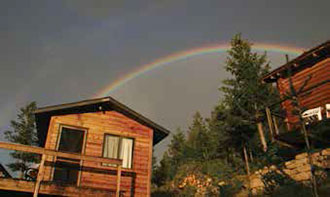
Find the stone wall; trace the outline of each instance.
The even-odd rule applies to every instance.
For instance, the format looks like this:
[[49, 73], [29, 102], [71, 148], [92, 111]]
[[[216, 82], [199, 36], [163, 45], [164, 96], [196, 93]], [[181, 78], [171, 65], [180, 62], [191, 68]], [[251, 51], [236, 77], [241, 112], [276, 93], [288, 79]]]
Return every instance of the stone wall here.
[[[273, 172], [289, 179], [296, 182], [305, 184], [308, 183], [311, 177], [311, 167], [308, 163], [307, 153], [303, 153], [295, 156], [295, 159], [284, 163], [283, 167], [279, 168], [275, 166], [266, 167], [255, 172], [250, 176], [250, 186], [252, 193], [262, 192], [265, 187], [262, 176], [263, 177], [271, 172]], [[321, 151], [312, 154], [312, 163], [316, 168], [315, 174], [322, 179], [322, 176], [327, 176], [324, 172], [325, 169], [330, 169], [330, 147]]]

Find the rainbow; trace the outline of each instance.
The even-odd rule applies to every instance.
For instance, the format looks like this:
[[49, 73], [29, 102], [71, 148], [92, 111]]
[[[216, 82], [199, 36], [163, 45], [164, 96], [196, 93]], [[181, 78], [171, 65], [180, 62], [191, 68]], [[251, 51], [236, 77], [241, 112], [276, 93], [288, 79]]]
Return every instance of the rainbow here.
[[[125, 75], [120, 77], [116, 80], [108, 85], [104, 88], [98, 93], [97, 93], [96, 97], [102, 97], [107, 96], [113, 91], [119, 88], [124, 84], [130, 81], [135, 78], [145, 74], [151, 71], [160, 67], [164, 66], [180, 61], [185, 60], [191, 57], [203, 55], [207, 54], [220, 53], [224, 53], [230, 48], [230, 44], [221, 44], [219, 45], [215, 45], [192, 49], [175, 53], [167, 56], [163, 58], [160, 58], [150, 63], [141, 66], [129, 73]], [[255, 51], [259, 51], [263, 52], [265, 51], [283, 53], [287, 53], [295, 55], [301, 54], [305, 50], [302, 48], [300, 48], [282, 45], [258, 43], [254, 43], [252, 49]]]

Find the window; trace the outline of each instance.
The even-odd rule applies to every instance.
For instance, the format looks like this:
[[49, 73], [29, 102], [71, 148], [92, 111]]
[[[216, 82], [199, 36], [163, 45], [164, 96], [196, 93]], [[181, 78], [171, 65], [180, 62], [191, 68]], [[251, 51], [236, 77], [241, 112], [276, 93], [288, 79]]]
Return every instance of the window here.
[[[80, 164], [79, 160], [57, 157], [53, 178], [54, 181], [58, 182], [62, 182], [70, 184], [76, 184], [78, 180]], [[58, 148], [58, 151], [64, 152], [75, 153], [81, 154], [81, 153], [83, 149], [83, 144], [85, 131], [83, 130], [73, 128], [61, 127], [61, 131]]]
[[[133, 145], [133, 141], [134, 141], [132, 138], [120, 137], [121, 136], [107, 135], [106, 133], [105, 137], [103, 151], [103, 157], [115, 159], [122, 159], [123, 163], [122, 167], [125, 168], [132, 168]], [[109, 166], [113, 166], [113, 164], [103, 164]]]

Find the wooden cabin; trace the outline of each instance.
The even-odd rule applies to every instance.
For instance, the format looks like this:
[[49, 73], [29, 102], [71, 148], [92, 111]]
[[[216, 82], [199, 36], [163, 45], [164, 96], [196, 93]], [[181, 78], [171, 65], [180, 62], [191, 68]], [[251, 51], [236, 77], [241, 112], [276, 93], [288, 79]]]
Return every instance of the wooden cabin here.
[[328, 118], [330, 99], [330, 40], [305, 52], [296, 58], [279, 67], [262, 78], [263, 82], [270, 83], [275, 83], [280, 95], [281, 99], [279, 103], [284, 111], [284, 115], [286, 126], [288, 131], [294, 130], [297, 126], [298, 120], [298, 116], [293, 113], [293, 106], [290, 99], [287, 99], [287, 96], [290, 92], [290, 78], [291, 78], [293, 86], [297, 91], [301, 90], [297, 97], [299, 104], [305, 111], [301, 114], [306, 120], [307, 124], [323, 120]]
[[[60, 195], [69, 196], [81, 195], [83, 196], [94, 195], [115, 196], [150, 196], [152, 160], [152, 155], [153, 147], [168, 135], [169, 131], [129, 108], [110, 97], [101, 98], [47, 107], [39, 108], [35, 113], [38, 134], [40, 147], [44, 147], [43, 152], [36, 149], [35, 152], [44, 153], [41, 162], [43, 166], [42, 175], [42, 179], [38, 186], [40, 194]], [[41, 166], [40, 168], [37, 183], [40, 178]], [[0, 179], [0, 189], [4, 189], [1, 185]], [[34, 187], [34, 192], [38, 189]]]

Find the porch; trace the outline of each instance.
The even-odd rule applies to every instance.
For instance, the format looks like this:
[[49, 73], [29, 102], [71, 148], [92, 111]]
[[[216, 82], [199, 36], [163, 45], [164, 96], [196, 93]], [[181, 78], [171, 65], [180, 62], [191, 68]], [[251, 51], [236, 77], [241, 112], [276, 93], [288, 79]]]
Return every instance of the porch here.
[[[13, 192], [28, 193], [33, 193], [33, 196], [38, 196], [38, 194], [56, 196], [90, 196], [94, 195], [101, 196], [117, 196], [115, 197], [123, 196], [124, 192], [120, 190], [120, 186], [122, 171], [121, 172], [122, 164], [122, 160], [118, 159], [112, 159], [85, 155], [73, 153], [61, 152], [54, 150], [47, 149], [38, 147], [16, 144], [4, 142], [0, 142], [0, 148], [11, 150], [27, 152], [42, 155], [37, 177], [35, 181], [31, 181], [19, 179], [5, 178], [0, 178], [0, 188], [1, 192], [8, 192], [8, 194]], [[58, 157], [66, 159], [82, 161], [86, 161], [100, 163], [112, 164], [112, 167], [106, 167], [89, 169], [85, 169], [81, 166], [80, 170], [88, 170], [94, 172], [100, 173], [104, 173], [116, 176], [116, 190], [112, 190], [97, 188], [97, 184], [95, 187], [85, 187], [77, 185], [60, 183], [55, 182], [51, 181], [43, 181], [45, 165], [53, 165], [46, 161], [46, 156], [51, 156]]]

